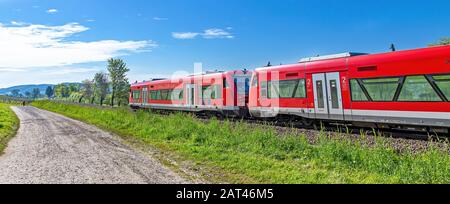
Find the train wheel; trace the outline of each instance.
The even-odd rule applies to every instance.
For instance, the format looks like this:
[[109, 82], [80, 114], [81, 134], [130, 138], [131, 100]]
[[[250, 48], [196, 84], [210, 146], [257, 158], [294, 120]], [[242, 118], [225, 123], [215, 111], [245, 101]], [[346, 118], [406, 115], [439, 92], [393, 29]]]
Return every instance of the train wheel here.
[[224, 114], [223, 114], [219, 112], [220, 113], [218, 113], [214, 116], [219, 120], [224, 120], [225, 118]]
[[324, 130], [324, 125], [322, 121], [315, 121], [311, 120], [311, 125], [308, 127], [310, 127], [317, 131], [320, 131]]
[[134, 112], [137, 112], [140, 108], [136, 106], [131, 106], [131, 110]]
[[316, 128], [314, 126], [315, 122], [314, 120], [310, 120], [310, 119], [303, 118], [302, 121], [301, 121], [304, 126], [308, 127], [312, 127]]

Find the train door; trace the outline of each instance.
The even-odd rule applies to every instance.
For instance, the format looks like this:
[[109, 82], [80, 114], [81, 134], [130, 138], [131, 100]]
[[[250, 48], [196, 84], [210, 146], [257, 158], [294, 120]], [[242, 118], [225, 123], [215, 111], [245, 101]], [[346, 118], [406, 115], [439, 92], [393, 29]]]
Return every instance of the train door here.
[[235, 76], [234, 80], [235, 90], [236, 95], [235, 96], [235, 105], [238, 106], [242, 107], [246, 106], [247, 101], [246, 101], [248, 94], [249, 86], [248, 88], [249, 84], [248, 76]]
[[329, 118], [331, 119], [340, 120], [344, 120], [344, 115], [342, 99], [342, 92], [340, 80], [340, 75], [339, 71], [334, 73], [328, 73], [326, 74], [327, 86], [328, 104], [329, 110]]
[[195, 104], [195, 85], [193, 84], [187, 84], [186, 87], [186, 102], [187, 106], [193, 107]]
[[314, 100], [315, 108], [316, 118], [323, 118], [328, 119], [328, 113], [329, 115], [328, 109], [327, 96], [326, 81], [325, 74], [313, 74], [313, 80], [314, 96]]
[[343, 120], [344, 118], [342, 102], [342, 94], [341, 90], [339, 73], [337, 72], [335, 73], [329, 73], [313, 74], [314, 96], [316, 118], [321, 119], [330, 119]]
[[149, 99], [148, 94], [148, 90], [147, 88], [143, 88], [142, 93], [142, 104], [145, 105], [143, 106], [148, 105], [148, 97]]

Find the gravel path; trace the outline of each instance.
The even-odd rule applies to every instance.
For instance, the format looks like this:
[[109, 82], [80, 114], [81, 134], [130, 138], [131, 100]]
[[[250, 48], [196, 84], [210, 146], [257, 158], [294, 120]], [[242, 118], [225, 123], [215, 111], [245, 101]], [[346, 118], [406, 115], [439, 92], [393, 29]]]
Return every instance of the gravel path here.
[[11, 141], [3, 156], [0, 156], [0, 183], [31, 183], [70, 184], [137, 183], [150, 183], [154, 184], [163, 183], [186, 183], [186, 181], [167, 168], [162, 166], [158, 161], [123, 144], [120, 138], [97, 128], [57, 114], [31, 107], [12, 107], [21, 121], [17, 136]]

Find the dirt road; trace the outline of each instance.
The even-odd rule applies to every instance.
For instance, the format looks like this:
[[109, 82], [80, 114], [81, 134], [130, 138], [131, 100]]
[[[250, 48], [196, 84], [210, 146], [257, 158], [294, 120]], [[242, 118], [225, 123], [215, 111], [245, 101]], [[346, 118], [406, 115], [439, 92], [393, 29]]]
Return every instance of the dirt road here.
[[32, 107], [13, 107], [21, 122], [18, 134], [9, 144], [4, 155], [0, 156], [0, 183], [52, 183], [76, 184], [93, 183], [97, 184], [108, 183], [186, 183], [186, 181], [162, 165], [157, 161], [123, 144], [120, 138], [97, 128], [63, 116]]

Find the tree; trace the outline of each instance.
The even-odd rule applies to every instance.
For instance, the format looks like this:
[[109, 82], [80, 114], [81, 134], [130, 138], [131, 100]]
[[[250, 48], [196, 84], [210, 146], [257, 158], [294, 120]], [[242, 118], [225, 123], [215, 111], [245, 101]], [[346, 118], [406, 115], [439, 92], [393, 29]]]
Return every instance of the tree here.
[[118, 106], [121, 106], [123, 104], [128, 104], [129, 100], [130, 89], [130, 85], [128, 81], [127, 82], [123, 82], [120, 87], [121, 87], [117, 92], [117, 97]]
[[31, 95], [32, 93], [32, 98], [35, 99], [39, 98], [41, 93], [40, 89], [39, 88], [35, 88], [33, 89]]
[[27, 91], [26, 90], [25, 95], [27, 98], [30, 98], [31, 94], [31, 92]]
[[93, 103], [95, 98], [94, 97], [94, 84], [92, 80], [87, 79], [82, 82], [82, 86], [81, 90], [82, 96], [79, 102], [81, 103], [81, 100], [84, 98], [88, 99], [91, 104]]
[[73, 94], [74, 93], [79, 92], [80, 88], [80, 86], [81, 85], [77, 84], [71, 83], [73, 84], [69, 84], [69, 95]]
[[446, 37], [441, 38], [437, 43], [434, 43], [429, 45], [430, 47], [437, 46], [450, 45], [450, 38]]
[[11, 96], [14, 97], [20, 97], [20, 90], [19, 89], [15, 89], [11, 91]]
[[123, 98], [124, 94], [124, 92], [128, 93], [128, 87], [129, 83], [127, 78], [126, 77], [126, 73], [130, 71], [127, 67], [126, 63], [121, 59], [114, 59], [112, 58], [108, 60], [108, 68], [109, 74], [111, 81], [112, 92], [111, 93], [111, 106], [114, 106], [117, 97], [118, 104], [120, 104], [120, 102]]
[[68, 98], [70, 95], [70, 91], [69, 87], [65, 84], [59, 84], [54, 87], [54, 94], [56, 97], [63, 98]]
[[53, 97], [54, 93], [54, 89], [50, 86], [49, 85], [46, 89], [45, 95], [46, 93], [46, 95], [49, 99]]
[[95, 74], [94, 80], [95, 88], [95, 92], [94, 90], [95, 95], [99, 97], [100, 101], [100, 105], [103, 105], [103, 103], [107, 96], [109, 87], [108, 78], [107, 74], [103, 72], [98, 72], [100, 73]]

